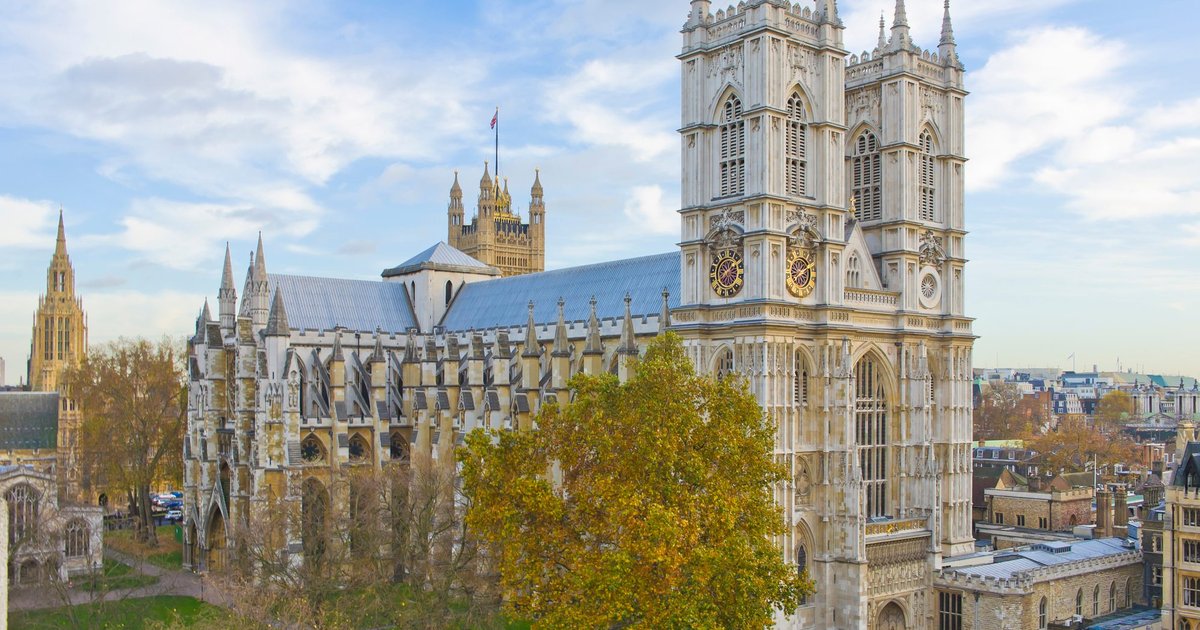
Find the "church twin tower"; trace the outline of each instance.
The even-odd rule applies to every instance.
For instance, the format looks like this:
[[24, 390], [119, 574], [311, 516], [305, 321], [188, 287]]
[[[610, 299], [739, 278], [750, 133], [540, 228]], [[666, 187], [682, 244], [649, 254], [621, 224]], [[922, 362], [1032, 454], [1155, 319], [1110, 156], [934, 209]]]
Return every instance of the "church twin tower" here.
[[480, 186], [479, 199], [475, 215], [470, 222], [466, 222], [462, 190], [456, 173], [450, 196], [448, 211], [448, 244], [470, 255], [481, 262], [499, 268], [504, 276], [518, 275], [543, 271], [545, 247], [545, 214], [544, 193], [539, 173], [535, 174], [529, 209], [529, 223], [524, 223], [514, 209], [506, 178], [501, 186], [500, 177], [491, 177], [486, 163]]

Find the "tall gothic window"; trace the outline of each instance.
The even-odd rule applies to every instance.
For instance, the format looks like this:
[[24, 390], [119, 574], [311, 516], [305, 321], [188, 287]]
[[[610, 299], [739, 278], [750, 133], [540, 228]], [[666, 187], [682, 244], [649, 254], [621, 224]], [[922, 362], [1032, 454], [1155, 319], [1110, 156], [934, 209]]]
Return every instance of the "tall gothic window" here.
[[877, 137], [869, 131], [860, 135], [854, 145], [852, 155], [852, 194], [856, 201], [856, 218], [865, 221], [878, 220], [882, 218], [881, 169], [881, 162]]
[[846, 272], [846, 288], [861, 288], [861, 277], [860, 260], [858, 254], [852, 254], [847, 261]]
[[7, 492], [5, 497], [8, 503], [9, 545], [19, 544], [36, 533], [38, 514], [38, 504], [39, 494], [30, 485], [22, 483], [13, 487]]
[[720, 130], [720, 145], [719, 149], [720, 163], [720, 196], [741, 195], [745, 189], [745, 132], [741, 101], [735, 96], [731, 96], [724, 105]]
[[856, 365], [856, 404], [855, 408], [857, 436], [857, 447], [864, 491], [866, 497], [865, 514], [868, 518], [888, 515], [888, 411], [882, 371], [873, 358], [865, 357]]
[[921, 134], [919, 141], [920, 155], [920, 218], [925, 221], [934, 221], [936, 216], [935, 207], [935, 189], [933, 144], [931, 132], [926, 131]]
[[1047, 597], [1042, 597], [1039, 603], [1038, 610], [1038, 630], [1045, 630], [1047, 627], [1048, 620], [1047, 607]]
[[734, 369], [734, 358], [732, 350], [726, 348], [721, 354], [716, 366], [716, 376], [718, 380], [723, 379], [733, 373]]
[[89, 552], [90, 533], [87, 525], [83, 520], [75, 519], [68, 524], [65, 530], [65, 557], [70, 558], [86, 556]]
[[793, 94], [787, 105], [787, 120], [785, 144], [786, 152], [786, 183], [787, 193], [792, 196], [807, 196], [807, 127], [805, 123], [804, 104], [799, 94]]

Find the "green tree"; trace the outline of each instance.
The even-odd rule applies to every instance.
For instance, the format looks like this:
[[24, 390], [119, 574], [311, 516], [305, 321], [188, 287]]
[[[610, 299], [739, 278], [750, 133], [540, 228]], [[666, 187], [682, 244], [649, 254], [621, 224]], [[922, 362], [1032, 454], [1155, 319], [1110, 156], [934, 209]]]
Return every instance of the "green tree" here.
[[538, 429], [528, 432], [472, 432], [460, 454], [464, 492], [470, 503], [465, 523], [481, 537], [497, 564], [507, 607], [514, 613], [553, 628], [748, 628], [769, 626], [776, 608], [791, 613], [812, 590], [811, 581], [786, 564], [772, 539], [784, 533], [784, 520], [772, 500], [772, 489], [786, 474], [771, 456], [776, 430], [739, 379], [710, 380], [696, 375], [677, 335], [667, 334], [653, 341], [642, 359], [631, 359], [632, 377], [623, 385], [612, 375], [578, 375], [569, 382], [574, 398], [562, 406], [550, 405], [537, 417]]
[[1031, 418], [1031, 409], [1021, 409], [1023, 396], [1018, 386], [1013, 383], [1002, 382], [983, 385], [980, 402], [973, 411], [974, 436], [979, 440], [1017, 439], [1027, 436], [1038, 429], [1033, 423], [1045, 420]]
[[1028, 447], [1037, 453], [1035, 459], [1045, 472], [1084, 472], [1092, 469], [1093, 462], [1102, 471], [1101, 478], [1111, 478], [1116, 464], [1127, 464], [1135, 458], [1136, 445], [1130, 440], [1122, 436], [1105, 436], [1095, 428], [1088, 426], [1082, 417], [1065, 417], [1056, 429], [1048, 432], [1029, 443]]
[[1125, 391], [1115, 390], [1104, 395], [1098, 402], [1093, 416], [1095, 427], [1105, 433], [1111, 433], [1115, 431], [1119, 431], [1124, 423], [1128, 422], [1134, 410], [1133, 398]]
[[182, 467], [182, 442], [186, 409], [186, 396], [182, 368], [182, 356], [175, 343], [165, 339], [156, 343], [142, 339], [122, 339], [89, 351], [81, 363], [67, 373], [67, 382], [80, 404], [84, 418], [81, 428], [80, 463], [93, 481], [113, 494], [120, 492], [126, 496], [136, 524], [135, 537], [140, 542], [156, 544], [156, 533], [152, 523], [150, 490], [155, 483], [180, 483]]

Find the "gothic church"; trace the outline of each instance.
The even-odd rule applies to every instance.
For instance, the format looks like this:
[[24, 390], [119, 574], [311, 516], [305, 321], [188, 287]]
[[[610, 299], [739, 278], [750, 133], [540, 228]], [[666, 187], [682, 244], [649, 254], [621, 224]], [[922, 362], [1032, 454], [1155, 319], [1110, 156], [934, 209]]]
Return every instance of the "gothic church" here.
[[[566, 394], [566, 382], [574, 372], [627, 374], [623, 358], [640, 353], [649, 339], [667, 329], [678, 332], [698, 370], [715, 375], [739, 373], [779, 428], [775, 453], [792, 475], [775, 493], [789, 528], [779, 552], [812, 575], [817, 594], [778, 626], [796, 628], [933, 628], [946, 618], [933, 582], [940, 568], [974, 551], [971, 527], [971, 320], [963, 312], [965, 273], [963, 197], [963, 68], [957, 57], [948, 4], [937, 51], [919, 48], [911, 39], [903, 0], [897, 0], [890, 33], [882, 26], [875, 50], [849, 55], [835, 1], [750, 0], [713, 13], [708, 0], [693, 0], [683, 31], [681, 236], [678, 251], [542, 272], [545, 211], [540, 177], [531, 190], [529, 225], [512, 215], [507, 187], [485, 172], [475, 219], [467, 223], [456, 177], [448, 209], [450, 237], [368, 282], [269, 273], [261, 239], [238, 298], [228, 253], [214, 319], [205, 303], [190, 344], [188, 432], [185, 442], [186, 564], [214, 568], [236, 547], [230, 523], [254, 518], [252, 506], [271, 492], [322, 510], [345, 504], [328, 481], [346, 467], [402, 465], [419, 459], [450, 464], [460, 436], [478, 427], [527, 430], [544, 401]], [[299, 559], [312, 544], [297, 531], [285, 547]]]

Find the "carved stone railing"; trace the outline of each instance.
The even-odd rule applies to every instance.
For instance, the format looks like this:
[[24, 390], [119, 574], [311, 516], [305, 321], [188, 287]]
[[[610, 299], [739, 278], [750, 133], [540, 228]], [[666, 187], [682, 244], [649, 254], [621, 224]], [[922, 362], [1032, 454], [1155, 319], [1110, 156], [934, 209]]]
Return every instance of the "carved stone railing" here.
[[846, 288], [844, 291], [844, 302], [849, 303], [862, 304], [890, 308], [898, 307], [899, 295], [893, 292], [872, 290], [868, 289]]
[[926, 519], [920, 518], [895, 520], [877, 523], [870, 523], [865, 526], [865, 536], [887, 535], [898, 533], [925, 529], [926, 525]]

